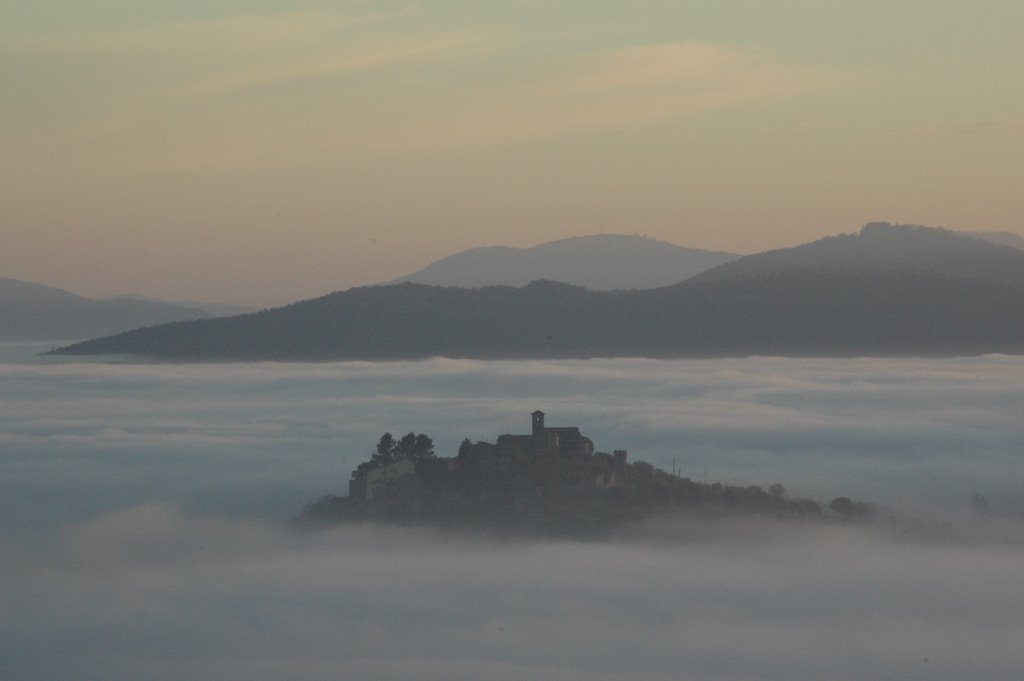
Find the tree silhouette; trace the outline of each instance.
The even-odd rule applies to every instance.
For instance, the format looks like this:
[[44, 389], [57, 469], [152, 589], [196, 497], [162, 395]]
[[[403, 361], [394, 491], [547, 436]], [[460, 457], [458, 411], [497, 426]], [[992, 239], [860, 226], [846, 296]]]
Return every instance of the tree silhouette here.
[[381, 436], [371, 460], [372, 463], [378, 466], [386, 465], [393, 462], [396, 457], [396, 444], [392, 435], [388, 431]]
[[409, 459], [417, 462], [427, 460], [435, 457], [433, 440], [425, 434], [417, 434], [410, 432], [396, 441], [389, 432], [381, 436], [371, 460], [374, 466], [383, 466], [400, 460]]
[[853, 501], [847, 497], [838, 497], [829, 504], [829, 508], [836, 513], [849, 520], [854, 518], [863, 519], [869, 518], [878, 514], [879, 510], [878, 506], [870, 502]]
[[433, 440], [425, 434], [417, 434], [412, 449], [412, 458], [417, 461], [423, 461], [435, 457]]
[[852, 515], [853, 511], [853, 503], [851, 499], [847, 497], [839, 497], [834, 499], [833, 499], [829, 505], [829, 509], [848, 520]]

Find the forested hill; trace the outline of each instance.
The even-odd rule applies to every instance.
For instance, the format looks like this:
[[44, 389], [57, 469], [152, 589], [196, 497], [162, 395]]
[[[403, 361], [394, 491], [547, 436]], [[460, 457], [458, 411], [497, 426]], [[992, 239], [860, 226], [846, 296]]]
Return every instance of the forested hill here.
[[1013, 286], [976, 279], [965, 279], [924, 272], [840, 272], [821, 269], [779, 272], [707, 282], [687, 282], [655, 290], [603, 293], [551, 282], [535, 282], [522, 288], [486, 287], [478, 290], [409, 284], [359, 288], [244, 316], [167, 324], [80, 343], [55, 351], [59, 354], [114, 354], [183, 361], [332, 360], [396, 360], [442, 356], [458, 358], [735, 357], [754, 355], [853, 356], [959, 355], [1024, 352], [1024, 294]]
[[925, 272], [1004, 283], [1024, 290], [1024, 250], [988, 241], [984, 234], [968, 235], [938, 228], [884, 223], [868, 223], [859, 233], [833, 236], [790, 248], [768, 251], [747, 256], [697, 274], [690, 280], [707, 282], [740, 277], [758, 276], [784, 270], [819, 268], [850, 272], [873, 270], [897, 272]]

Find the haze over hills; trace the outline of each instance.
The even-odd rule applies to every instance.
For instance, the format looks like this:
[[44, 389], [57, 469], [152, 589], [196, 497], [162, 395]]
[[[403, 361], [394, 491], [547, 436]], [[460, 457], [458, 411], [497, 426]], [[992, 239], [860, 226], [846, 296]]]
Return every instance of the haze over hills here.
[[189, 300], [167, 300], [133, 293], [129, 293], [101, 299], [98, 300], [132, 300], [173, 305], [177, 307], [196, 309], [205, 312], [214, 317], [231, 316], [254, 312], [261, 308], [249, 306], [211, 302], [200, 302]]
[[125, 298], [94, 300], [65, 290], [8, 278], [0, 278], [0, 340], [48, 340], [84, 338], [121, 332], [128, 329], [174, 321], [208, 318], [215, 316], [203, 310], [164, 303]]
[[1024, 251], [989, 241], [980, 234], [962, 234], [943, 229], [911, 225], [896, 225], [881, 222], [866, 224], [859, 233], [833, 236], [794, 247], [753, 254], [697, 274], [691, 281], [708, 282], [740, 277], [755, 277], [774, 272], [818, 268], [849, 272], [871, 270], [898, 272], [919, 271], [1003, 283], [1024, 290]]
[[597, 292], [554, 282], [536, 282], [522, 288], [498, 287], [467, 289], [409, 284], [359, 288], [255, 314], [150, 327], [65, 347], [56, 354], [134, 355], [155, 359], [198, 361], [252, 361], [401, 360], [439, 356], [483, 359], [624, 357], [738, 357], [754, 355], [809, 356], [854, 356], [963, 355], [1024, 352], [1024, 296], [1013, 287], [981, 280], [966, 280], [926, 273], [793, 271], [706, 283], [684, 283], [660, 289], [623, 293]]
[[552, 280], [596, 290], [647, 289], [675, 284], [709, 268], [740, 258], [737, 254], [687, 248], [662, 241], [633, 235], [607, 235], [601, 234], [557, 240], [526, 248], [491, 246], [475, 248], [443, 258], [414, 273], [391, 282], [396, 284], [405, 282], [471, 288], [493, 285], [523, 286], [534, 280]]
[[940, 229], [869, 223], [859, 234], [831, 237], [801, 246], [749, 256], [707, 271], [687, 281], [658, 289], [600, 292], [549, 281], [538, 281], [521, 288], [494, 285], [477, 289], [407, 284], [363, 287], [244, 316], [164, 325], [80, 343], [58, 351], [63, 354], [126, 354], [178, 360], [271, 360], [410, 359], [437, 356], [473, 358], [580, 358], [600, 356], [709, 357], [760, 355], [953, 355], [1024, 352], [1024, 252]]
[[964, 236], [979, 239], [993, 243], [1009, 246], [1020, 250], [1024, 250], [1024, 237], [1012, 232], [1002, 231], [973, 232], [967, 231], [955, 231], [954, 233], [960, 236]]

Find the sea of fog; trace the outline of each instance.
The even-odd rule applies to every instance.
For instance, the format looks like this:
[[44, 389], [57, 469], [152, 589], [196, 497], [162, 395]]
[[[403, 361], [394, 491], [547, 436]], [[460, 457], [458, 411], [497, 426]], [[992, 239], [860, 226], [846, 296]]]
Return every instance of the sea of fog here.
[[[0, 679], [439, 679], [1007, 679], [1024, 670], [1024, 595], [1019, 576], [1024, 554], [1024, 358], [997, 356], [957, 359], [753, 359], [698, 361], [619, 360], [496, 362], [437, 360], [404, 363], [256, 364], [157, 364], [38, 358], [51, 344], [0, 344]], [[285, 522], [322, 494], [344, 492], [350, 470], [367, 456], [381, 433], [427, 432], [440, 455], [452, 455], [463, 438], [493, 440], [499, 433], [527, 433], [533, 409], [546, 411], [549, 425], [577, 425], [601, 450], [628, 449], [630, 456], [698, 480], [764, 485], [780, 481], [791, 494], [827, 501], [838, 494], [868, 500], [937, 530], [907, 533], [906, 527], [755, 520], [651, 526], [606, 542], [496, 540], [367, 525], [300, 534]], [[992, 512], [980, 515], [969, 508], [975, 494], [984, 494]]]

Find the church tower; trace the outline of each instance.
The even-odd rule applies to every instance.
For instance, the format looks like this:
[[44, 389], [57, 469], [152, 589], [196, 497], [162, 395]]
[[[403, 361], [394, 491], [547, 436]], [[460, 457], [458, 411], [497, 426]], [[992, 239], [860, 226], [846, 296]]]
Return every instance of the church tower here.
[[545, 415], [543, 411], [538, 410], [532, 413], [532, 436], [534, 440], [540, 440], [545, 435]]

